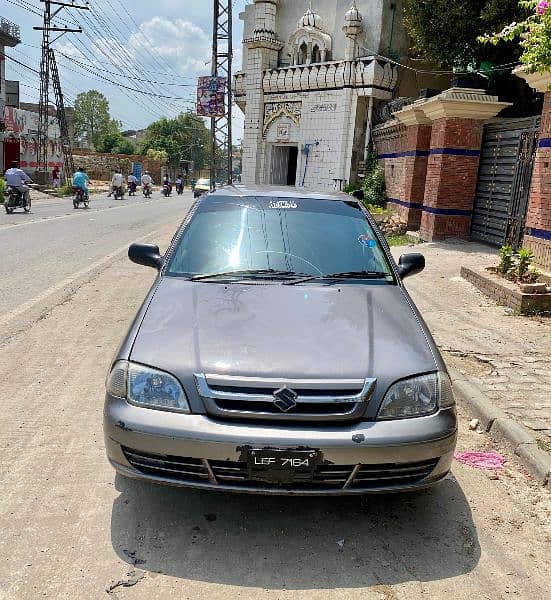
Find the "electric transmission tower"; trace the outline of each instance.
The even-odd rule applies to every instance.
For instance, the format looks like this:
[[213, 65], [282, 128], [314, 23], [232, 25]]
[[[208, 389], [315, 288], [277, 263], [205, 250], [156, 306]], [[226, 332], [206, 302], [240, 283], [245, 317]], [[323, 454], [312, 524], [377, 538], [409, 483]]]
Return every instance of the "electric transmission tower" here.
[[[54, 0], [40, 0], [44, 5], [43, 26], [32, 28], [43, 32], [40, 77], [39, 119], [37, 153], [37, 179], [44, 185], [47, 181], [47, 162], [48, 140], [49, 110], [49, 98], [50, 78], [54, 89], [56, 105], [56, 114], [60, 129], [61, 143], [63, 151], [65, 172], [65, 177], [69, 177], [73, 169], [72, 149], [66, 117], [62, 90], [54, 52], [51, 47], [54, 42], [67, 33], [82, 33], [82, 28], [70, 29], [66, 27], [60, 28], [53, 25], [52, 21], [62, 9], [70, 8], [88, 10], [88, 5], [78, 5], [73, 2], [65, 2]], [[53, 32], [59, 34], [52, 40], [50, 34]], [[56, 8], [53, 12], [52, 7]]]
[[212, 190], [218, 181], [224, 181], [231, 185], [232, 179], [232, 8], [233, 0], [214, 0], [213, 38], [212, 57], [212, 76], [226, 78], [226, 97], [227, 103], [225, 116], [211, 118], [211, 127], [212, 147], [210, 179]]

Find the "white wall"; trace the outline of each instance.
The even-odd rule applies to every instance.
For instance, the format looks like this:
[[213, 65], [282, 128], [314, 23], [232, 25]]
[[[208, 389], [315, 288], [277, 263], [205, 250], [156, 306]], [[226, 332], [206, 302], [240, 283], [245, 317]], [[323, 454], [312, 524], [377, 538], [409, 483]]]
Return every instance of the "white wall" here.
[[[387, 54], [392, 18], [391, 0], [357, 0], [356, 4], [363, 18], [364, 32], [360, 43], [366, 49], [359, 54], [366, 55], [373, 53]], [[342, 28], [344, 23], [344, 16], [352, 4], [352, 0], [313, 0], [313, 10], [322, 17], [322, 25], [325, 31], [331, 35], [333, 43], [333, 60], [339, 60], [344, 58], [345, 38]], [[286, 44], [281, 54], [281, 61], [286, 64], [289, 62], [287, 40], [296, 29], [297, 23], [304, 14], [308, 5], [308, 0], [280, 0], [277, 12], [277, 34], [280, 40]], [[407, 37], [404, 30], [402, 20], [403, 0], [396, 0], [397, 6], [392, 49], [402, 55], [407, 54]], [[251, 37], [254, 27], [254, 4], [247, 6], [240, 16], [244, 21], [244, 39]], [[246, 49], [244, 49], [243, 65], [246, 65]]]

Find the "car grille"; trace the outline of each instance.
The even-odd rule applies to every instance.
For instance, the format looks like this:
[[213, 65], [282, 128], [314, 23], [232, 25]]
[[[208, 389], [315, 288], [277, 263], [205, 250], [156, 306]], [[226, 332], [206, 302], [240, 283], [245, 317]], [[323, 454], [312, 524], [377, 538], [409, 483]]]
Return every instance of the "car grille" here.
[[374, 464], [340, 465], [329, 464], [317, 466], [313, 481], [284, 484], [267, 483], [249, 479], [246, 462], [212, 460], [148, 454], [129, 449], [122, 448], [129, 464], [143, 474], [193, 486], [195, 484], [209, 484], [226, 488], [267, 490], [277, 488], [290, 491], [335, 491], [340, 490], [367, 491], [381, 488], [390, 489], [397, 487], [417, 484], [430, 475], [438, 462], [438, 458], [419, 462]]
[[[375, 388], [376, 379], [342, 380], [294, 380], [254, 378], [195, 374], [198, 391], [205, 405], [206, 410], [210, 415], [221, 418], [247, 420], [290, 421], [342, 421], [362, 418]], [[296, 394], [295, 405], [285, 411], [278, 407], [274, 394], [281, 387], [288, 387]]]

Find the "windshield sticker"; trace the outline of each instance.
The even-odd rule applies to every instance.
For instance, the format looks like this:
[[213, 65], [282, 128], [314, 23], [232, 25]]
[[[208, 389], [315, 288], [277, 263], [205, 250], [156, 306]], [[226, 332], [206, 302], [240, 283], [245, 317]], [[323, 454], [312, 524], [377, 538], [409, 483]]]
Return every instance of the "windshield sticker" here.
[[269, 208], [272, 209], [295, 209], [298, 207], [297, 203], [293, 201], [281, 200], [276, 201], [272, 200], [269, 204]]
[[376, 247], [376, 241], [373, 239], [367, 234], [361, 234], [358, 239], [359, 243], [365, 247], [374, 248]]

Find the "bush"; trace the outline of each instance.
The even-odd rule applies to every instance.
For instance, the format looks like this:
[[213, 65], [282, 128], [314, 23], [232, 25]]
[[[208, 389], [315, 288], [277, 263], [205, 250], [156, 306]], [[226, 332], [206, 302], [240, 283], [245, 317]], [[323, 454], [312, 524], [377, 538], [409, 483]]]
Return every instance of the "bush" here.
[[520, 249], [517, 254], [509, 244], [501, 247], [499, 251], [500, 257], [500, 261], [496, 269], [499, 274], [505, 278], [520, 283], [536, 283], [540, 276], [539, 272], [532, 264], [534, 256], [531, 250], [527, 249]]
[[3, 204], [4, 200], [4, 195], [5, 187], [6, 187], [4, 179], [0, 177], [0, 204]]
[[516, 265], [515, 274], [520, 281], [524, 281], [527, 276], [533, 260], [533, 252], [528, 249], [521, 249], [518, 253], [517, 263]]
[[514, 252], [512, 247], [509, 245], [505, 245], [500, 248], [499, 252], [500, 258], [500, 262], [497, 268], [497, 270], [500, 274], [504, 276], [508, 274], [512, 270], [513, 266], [513, 256]]
[[66, 183], [66, 184], [59, 188], [59, 195], [64, 196], [68, 196], [72, 195], [72, 183]]
[[375, 164], [372, 168], [366, 175], [364, 182], [365, 203], [368, 204], [379, 207], [384, 207], [386, 203], [386, 186], [384, 169], [379, 164]]

